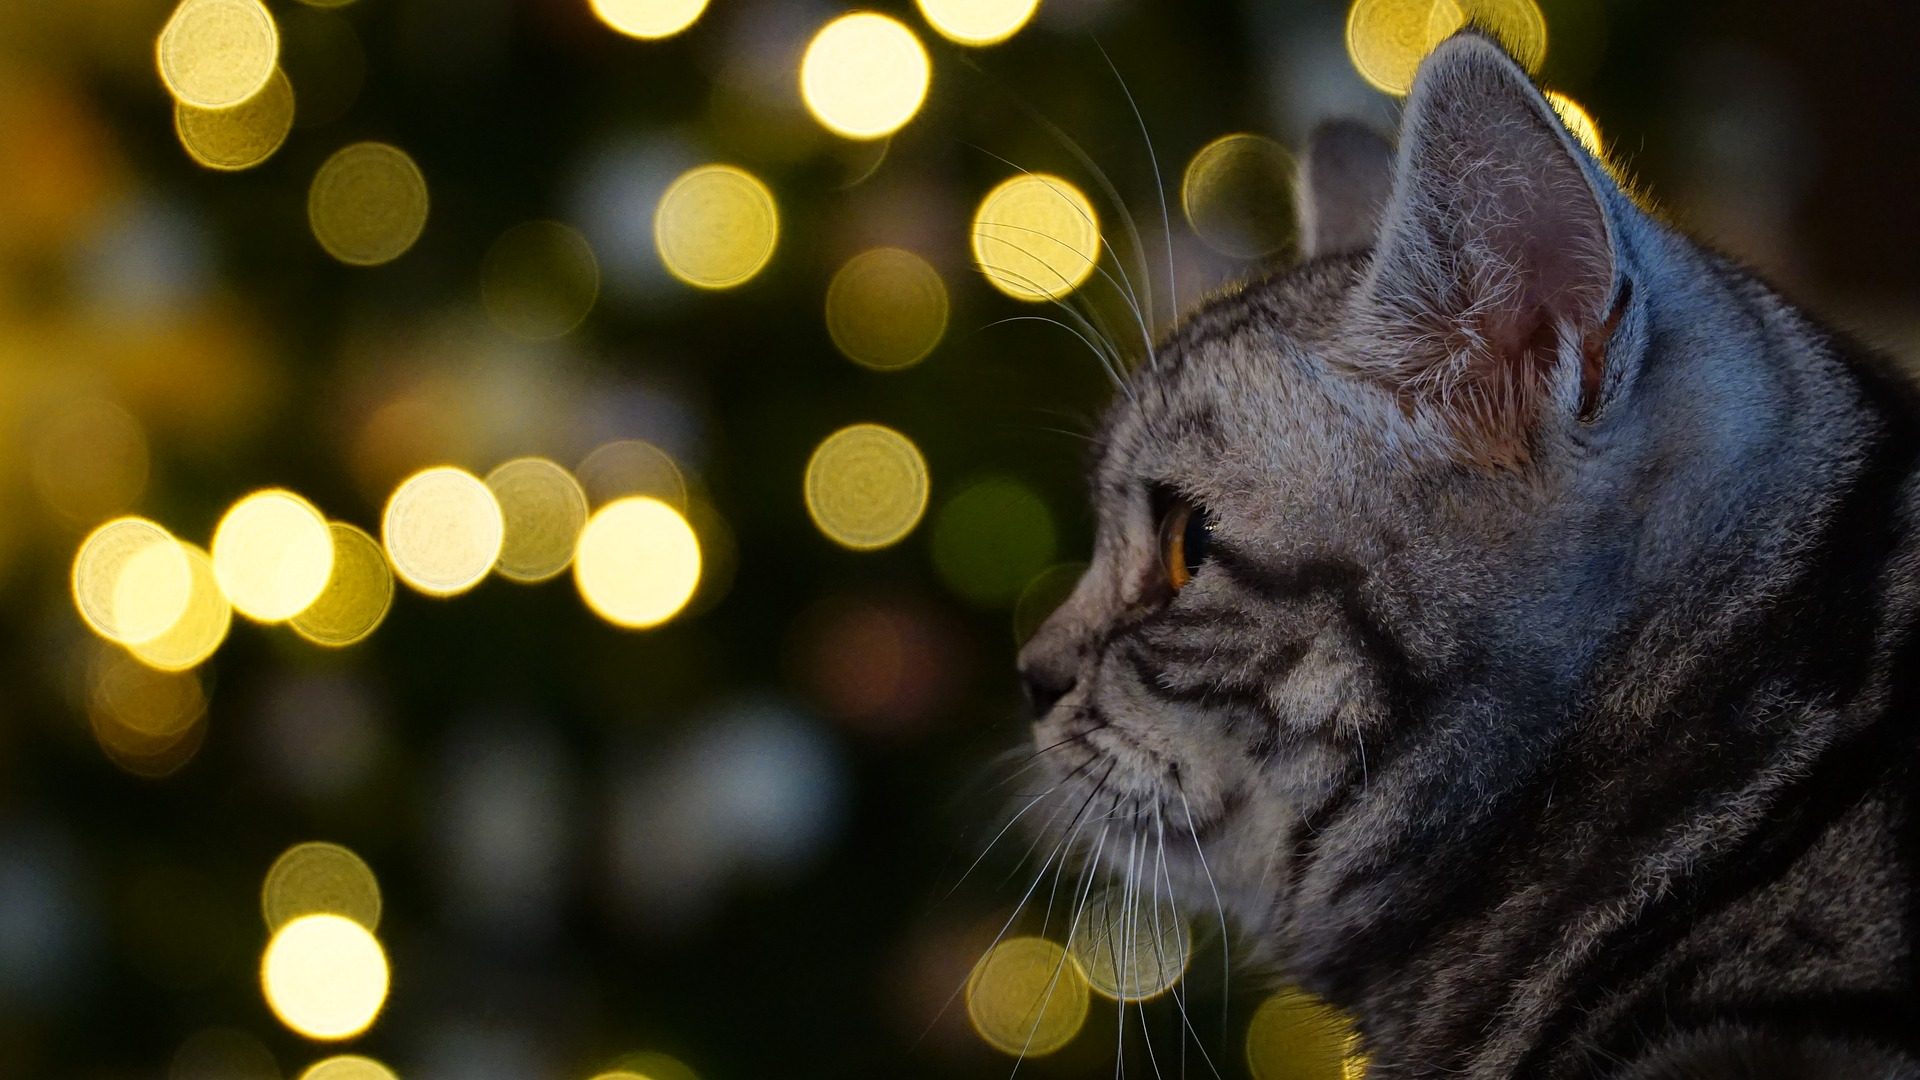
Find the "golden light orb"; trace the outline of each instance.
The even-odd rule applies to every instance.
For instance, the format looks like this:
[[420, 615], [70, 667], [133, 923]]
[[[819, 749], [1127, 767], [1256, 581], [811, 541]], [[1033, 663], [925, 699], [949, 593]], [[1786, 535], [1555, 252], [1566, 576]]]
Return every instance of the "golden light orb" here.
[[1597, 158], [1604, 157], [1604, 145], [1598, 126], [1586, 109], [1568, 95], [1550, 90], [1545, 92], [1545, 97], [1566, 128], [1588, 152]]
[[484, 481], [499, 503], [505, 528], [497, 566], [502, 576], [517, 582], [532, 583], [548, 580], [565, 570], [573, 558], [575, 547], [588, 515], [588, 501], [578, 481], [564, 468], [546, 458], [526, 457], [503, 463], [488, 474]]
[[1191, 228], [1209, 247], [1236, 258], [1251, 259], [1273, 255], [1289, 246], [1295, 235], [1292, 194], [1295, 165], [1291, 154], [1275, 140], [1255, 134], [1233, 133], [1214, 139], [1195, 154], [1184, 171], [1181, 187], [1181, 206]]
[[1007, 179], [987, 193], [974, 213], [970, 245], [976, 264], [993, 286], [1014, 299], [1037, 302], [1062, 298], [1084, 283], [1095, 271], [1101, 251], [1101, 235], [1097, 216], [1089, 199], [1068, 180], [1049, 174], [1022, 174]]
[[295, 918], [274, 931], [262, 958], [261, 979], [264, 996], [277, 1018], [301, 1035], [318, 1040], [340, 1040], [358, 1035], [371, 1025], [384, 1003], [390, 985], [387, 958], [374, 935], [358, 922], [337, 914], [313, 914]]
[[71, 569], [70, 584], [77, 610], [89, 627], [102, 637], [123, 645], [139, 644], [160, 637], [180, 620], [191, 602], [193, 582], [191, 562], [179, 542], [163, 527], [143, 517], [122, 517], [99, 526], [82, 541]]
[[1039, 6], [1039, 0], [915, 0], [921, 14], [938, 33], [955, 43], [971, 46], [992, 45], [1010, 38], [1028, 23]]
[[927, 463], [917, 446], [903, 434], [882, 425], [862, 423], [836, 430], [815, 449], [806, 466], [803, 489], [806, 507], [815, 525], [831, 540], [853, 550], [874, 550], [896, 544], [912, 531], [925, 513], [930, 485]]
[[699, 583], [702, 563], [700, 545], [692, 528], [679, 511], [656, 498], [637, 496], [617, 500], [595, 511], [581, 532], [573, 566], [575, 582], [583, 599], [597, 615], [618, 626], [639, 629], [658, 625], [677, 615], [692, 597]]
[[170, 672], [156, 670], [121, 652], [109, 651], [102, 654], [93, 668], [88, 704], [89, 725], [101, 749], [118, 766], [135, 775], [154, 778], [170, 775], [194, 756], [204, 738], [207, 701], [201, 679], [192, 671]]
[[270, 931], [276, 931], [297, 918], [317, 914], [337, 915], [351, 920], [371, 932], [377, 930], [382, 909], [382, 892], [370, 867], [352, 851], [335, 843], [312, 841], [292, 845], [273, 862], [264, 879], [261, 898], [263, 915]]
[[655, 497], [681, 510], [689, 508], [688, 487], [684, 474], [670, 454], [642, 439], [620, 439], [603, 444], [589, 453], [575, 471], [590, 505], [602, 505], [624, 496], [645, 495]]
[[1429, 50], [1470, 22], [1492, 34], [1523, 68], [1532, 73], [1538, 73], [1547, 55], [1548, 33], [1545, 16], [1535, 0], [1434, 0], [1428, 12], [1427, 40]]
[[1246, 1060], [1254, 1080], [1362, 1080], [1366, 1064], [1350, 1019], [1304, 990], [1287, 989], [1266, 999], [1257, 1009], [1249, 1027], [1246, 1043]]
[[1451, 0], [1353, 0], [1346, 24], [1346, 44], [1350, 59], [1358, 73], [1371, 85], [1389, 94], [1404, 95], [1410, 90], [1418, 65], [1443, 37], [1433, 37], [1433, 19], [1452, 20], [1457, 27], [1461, 9]]
[[1077, 962], [1059, 944], [1040, 937], [1016, 937], [999, 942], [975, 964], [965, 988], [968, 1014], [974, 1030], [986, 1043], [1008, 1054], [1025, 1057], [1042, 1056], [1058, 1051], [1072, 1041], [1084, 1024], [1089, 1006], [1089, 985]]
[[627, 36], [645, 40], [661, 39], [675, 35], [687, 29], [699, 18], [707, 6], [707, 0], [590, 0], [590, 5], [595, 15], [610, 28]]
[[600, 278], [597, 260], [585, 237], [575, 229], [553, 221], [529, 221], [508, 229], [490, 246], [482, 266], [481, 295], [484, 308], [497, 327], [516, 336], [535, 340], [561, 337], [578, 326], [592, 308], [598, 295]]
[[145, 429], [137, 418], [113, 402], [89, 397], [56, 408], [34, 429], [31, 450], [31, 478], [38, 495], [62, 517], [76, 524], [91, 524], [123, 513], [136, 504], [150, 479], [150, 453]]
[[890, 135], [911, 120], [926, 99], [932, 66], [924, 47], [909, 28], [891, 17], [872, 12], [856, 12], [838, 17], [820, 29], [806, 48], [800, 68], [801, 97], [813, 116], [831, 131], [852, 139], [873, 139]]
[[664, 267], [681, 281], [704, 289], [724, 289], [739, 286], [757, 274], [772, 257], [779, 231], [778, 212], [770, 189], [750, 173], [730, 165], [715, 164], [696, 167], [677, 178], [661, 197], [654, 217], [654, 241]]
[[845, 263], [830, 281], [826, 298], [826, 322], [831, 338], [842, 353], [855, 362], [876, 370], [895, 370], [911, 366], [929, 354], [945, 334], [949, 315], [949, 297], [939, 273], [919, 255], [899, 248], [883, 247], [862, 252]]
[[1191, 938], [1187, 923], [1163, 897], [1129, 894], [1116, 886], [1092, 897], [1083, 905], [1070, 939], [1070, 950], [1086, 976], [1091, 989], [1110, 999], [1132, 1002], [1148, 1000], [1168, 991], [1184, 974], [1190, 960]]
[[396, 1074], [384, 1064], [374, 1059], [357, 1055], [338, 1055], [316, 1062], [300, 1074], [298, 1080], [398, 1080]]
[[326, 521], [307, 500], [285, 489], [267, 489], [245, 496], [228, 510], [215, 529], [210, 549], [216, 578], [234, 609], [254, 620], [269, 623], [286, 621], [308, 608], [326, 588], [334, 563], [334, 543]]
[[130, 652], [149, 666], [162, 671], [182, 671], [196, 666], [210, 657], [224, 641], [230, 629], [232, 614], [231, 604], [217, 582], [211, 557], [202, 548], [182, 542], [180, 546], [188, 560], [191, 572], [191, 586], [187, 606], [171, 627], [153, 639], [128, 646]]
[[504, 520], [499, 503], [485, 483], [464, 470], [444, 465], [420, 471], [401, 483], [387, 503], [382, 525], [382, 541], [398, 578], [422, 593], [442, 597], [457, 595], [477, 585], [495, 565], [504, 543]]
[[327, 159], [316, 173], [309, 190], [308, 207], [309, 224], [317, 241], [333, 257], [349, 265], [372, 266], [395, 260], [412, 246], [424, 229], [430, 206], [425, 178], [406, 152], [385, 143], [361, 142], [342, 148]]
[[364, 640], [381, 624], [390, 608], [395, 586], [385, 552], [368, 533], [351, 524], [335, 522], [328, 524], [335, 546], [335, 560], [326, 586], [318, 598], [289, 622], [292, 629], [301, 637], [317, 645], [339, 648]]
[[236, 105], [254, 96], [266, 85], [278, 63], [279, 39], [276, 24], [261, 0], [182, 0], [172, 13], [156, 41], [156, 58], [162, 79], [175, 100], [208, 110]]
[[295, 112], [295, 99], [292, 85], [282, 70], [276, 68], [261, 91], [239, 104], [219, 109], [207, 109], [176, 101], [173, 118], [176, 135], [188, 155], [201, 165], [219, 171], [239, 171], [264, 163], [282, 146], [291, 130]]

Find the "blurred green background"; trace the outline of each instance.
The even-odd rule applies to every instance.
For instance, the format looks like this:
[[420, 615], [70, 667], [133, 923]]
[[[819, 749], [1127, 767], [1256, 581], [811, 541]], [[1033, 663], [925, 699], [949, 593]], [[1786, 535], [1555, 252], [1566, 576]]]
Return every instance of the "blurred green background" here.
[[[183, 148], [153, 55], [171, 0], [7, 0], [0, 16], [0, 1076], [262, 1080], [343, 1051], [376, 1057], [407, 1079], [589, 1078], [621, 1065], [667, 1080], [666, 1053], [701, 1077], [1005, 1075], [1014, 1063], [970, 1031], [961, 986], [1029, 881], [1017, 832], [960, 883], [1016, 793], [992, 763], [1025, 738], [1011, 657], [1090, 546], [1081, 471], [1109, 383], [1086, 347], [983, 279], [967, 244], [976, 203], [1018, 170], [1049, 170], [1088, 193], [1105, 225], [1103, 271], [1149, 287], [1156, 330], [1185, 302], [1285, 254], [1285, 173], [1251, 166], [1207, 202], [1182, 182], [1197, 151], [1233, 132], [1295, 146], [1317, 118], [1355, 114], [1391, 131], [1399, 104], [1354, 73], [1340, 0], [1047, 0], [1010, 41], [976, 49], [942, 39], [912, 3], [873, 3], [918, 35], [932, 60], [925, 105], [891, 138], [855, 141], [826, 131], [800, 102], [796, 70], [812, 35], [847, 8], [813, 0], [717, 0], [675, 36], [641, 41], [615, 32], [582, 0], [269, 0], [296, 106], [292, 133], [264, 162], [237, 172], [202, 168]], [[1899, 3], [1541, 0], [1550, 35], [1541, 80], [1587, 107], [1613, 160], [1666, 212], [1883, 348], [1920, 357], [1919, 8]], [[531, 587], [493, 577], [449, 600], [402, 588], [367, 640], [334, 650], [240, 619], [212, 659], [165, 685], [194, 699], [190, 736], [151, 760], [113, 752], [103, 672], [126, 659], [78, 618], [68, 576], [83, 537], [109, 517], [138, 513], [203, 546], [232, 502], [258, 487], [285, 486], [377, 536], [388, 493], [415, 469], [544, 455], [588, 480], [597, 447], [643, 439], [677, 464], [705, 561], [693, 604], [659, 628], [624, 631], [595, 616], [566, 577]], [[302, 1038], [261, 996], [262, 880], [284, 849], [314, 839], [345, 845], [377, 875], [392, 988], [373, 1027], [339, 1047]], [[898, 542], [871, 552], [839, 547], [810, 520], [801, 482], [811, 453], [836, 429], [883, 423], [919, 447], [931, 479], [926, 516]], [[767, 265], [735, 288], [697, 290], [665, 271], [654, 243], [655, 205], [678, 174], [717, 161], [757, 176], [778, 205], [779, 237]], [[930, 355], [900, 370], [872, 370], [841, 355], [824, 315], [829, 282], [849, 258], [880, 245], [916, 252], [943, 280], [949, 314]], [[376, 267], [330, 258], [308, 224], [309, 185], [331, 154], [363, 139], [401, 147], [423, 175], [431, 205], [417, 242]], [[559, 336], [524, 336], [483, 299], [484, 268], [504, 232], [536, 219], [565, 223], [591, 248], [598, 282], [583, 320]], [[1200, 933], [1184, 1041], [1169, 998], [1145, 1007], [1161, 1070], [1243, 1075], [1247, 1025], [1264, 989], [1248, 978], [1221, 999], [1219, 943]], [[1115, 1013], [1097, 999], [1080, 1037], [1019, 1071], [1062, 1077], [1114, 1072]], [[1139, 335], [1109, 278], [1096, 274], [1070, 301], [1135, 359]], [[1109, 58], [1139, 107], [1170, 207], [1165, 231], [1150, 151]], [[593, 497], [651, 489], [616, 469]], [[1128, 1069], [1151, 1068], [1130, 1018]]]

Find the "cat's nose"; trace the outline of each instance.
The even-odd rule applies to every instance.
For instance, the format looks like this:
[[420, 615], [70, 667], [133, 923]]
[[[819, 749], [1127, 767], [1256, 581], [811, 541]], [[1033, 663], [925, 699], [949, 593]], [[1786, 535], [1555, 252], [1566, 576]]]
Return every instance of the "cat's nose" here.
[[1053, 665], [1043, 662], [1022, 659], [1020, 675], [1031, 708], [1035, 717], [1043, 717], [1051, 711], [1055, 704], [1073, 690], [1077, 683], [1077, 676], [1070, 667]]

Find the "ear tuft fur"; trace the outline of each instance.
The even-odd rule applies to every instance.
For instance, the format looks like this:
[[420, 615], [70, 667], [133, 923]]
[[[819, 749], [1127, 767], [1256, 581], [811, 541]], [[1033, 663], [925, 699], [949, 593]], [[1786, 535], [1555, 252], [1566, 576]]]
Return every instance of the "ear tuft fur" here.
[[1391, 194], [1393, 149], [1388, 140], [1366, 126], [1352, 120], [1335, 120], [1320, 123], [1309, 136], [1296, 187], [1297, 212], [1303, 253], [1309, 257], [1361, 251], [1374, 245], [1382, 213]]
[[1554, 406], [1578, 416], [1598, 391], [1614, 292], [1615, 250], [1605, 204], [1579, 150], [1525, 72], [1490, 39], [1470, 30], [1453, 36], [1431, 54], [1418, 71], [1403, 125], [1392, 192], [1358, 313], [1354, 351], [1361, 369], [1440, 411], [1467, 459], [1511, 466], [1527, 459], [1540, 419]]

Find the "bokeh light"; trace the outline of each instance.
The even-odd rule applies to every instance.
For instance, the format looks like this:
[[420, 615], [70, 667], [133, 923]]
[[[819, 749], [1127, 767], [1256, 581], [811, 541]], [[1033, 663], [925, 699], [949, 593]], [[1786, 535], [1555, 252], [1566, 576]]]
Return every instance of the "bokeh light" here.
[[615, 625], [627, 628], [649, 628], [669, 620], [687, 604], [699, 583], [702, 553], [694, 531], [678, 510], [655, 498], [639, 496], [619, 499], [597, 510], [582, 529], [573, 566], [576, 584], [583, 599], [594, 612]]
[[913, 530], [926, 510], [930, 482], [925, 458], [911, 440], [895, 430], [876, 424], [856, 424], [834, 432], [817, 447], [807, 463], [803, 485], [806, 508], [815, 525], [831, 540], [853, 550], [873, 550], [896, 544]]
[[493, 469], [484, 480], [500, 506], [504, 532], [496, 567], [503, 576], [518, 582], [532, 583], [548, 580], [566, 569], [573, 557], [576, 544], [588, 515], [588, 501], [578, 481], [562, 467], [546, 458], [528, 457], [509, 461]]
[[920, 256], [900, 248], [885, 247], [868, 250], [850, 259], [832, 278], [826, 296], [826, 323], [833, 342], [850, 360], [876, 370], [895, 370], [916, 364], [930, 353], [945, 333], [949, 314], [948, 292], [938, 272]]
[[940, 509], [933, 527], [932, 550], [934, 565], [942, 579], [956, 594], [981, 607], [1012, 605], [1026, 585], [1055, 558], [1055, 531], [1051, 514], [1044, 502], [1028, 487], [1012, 478], [991, 477], [969, 484]]
[[393, 577], [384, 550], [368, 533], [351, 524], [335, 522], [329, 524], [335, 554], [327, 585], [313, 603], [292, 618], [289, 625], [302, 638], [325, 647], [343, 647], [363, 640], [381, 624], [390, 608], [394, 591]]
[[856, 12], [839, 17], [821, 28], [807, 47], [800, 69], [801, 95], [808, 109], [829, 130], [852, 139], [874, 139], [892, 134], [913, 118], [926, 98], [932, 67], [924, 47], [910, 29], [891, 17], [872, 12]]
[[1536, 0], [1434, 0], [1429, 9], [1427, 38], [1430, 49], [1470, 22], [1491, 33], [1524, 68], [1533, 74], [1539, 72], [1547, 55], [1548, 35], [1546, 19]]
[[202, 548], [182, 542], [179, 546], [187, 558], [192, 575], [188, 603], [178, 619], [166, 630], [154, 638], [127, 646], [133, 655], [151, 667], [165, 671], [182, 671], [198, 665], [210, 657], [224, 641], [231, 627], [232, 607], [217, 581], [210, 556]]
[[976, 263], [991, 284], [1010, 297], [1028, 301], [1056, 300], [1069, 294], [1095, 273], [1102, 246], [1097, 214], [1087, 196], [1067, 180], [1050, 174], [1026, 173], [1008, 179], [986, 193], [973, 216], [971, 250]]
[[1111, 999], [1133, 1002], [1148, 1000], [1169, 990], [1183, 976], [1190, 959], [1191, 937], [1186, 922], [1168, 900], [1156, 891], [1150, 897], [1115, 886], [1089, 898], [1082, 906], [1070, 939], [1070, 948], [1091, 989]]
[[298, 917], [317, 914], [337, 915], [352, 920], [371, 932], [377, 931], [382, 909], [382, 894], [374, 873], [358, 855], [339, 844], [311, 840], [291, 846], [276, 859], [265, 876], [261, 894], [262, 913], [270, 931], [277, 931]]
[[401, 483], [387, 503], [382, 523], [382, 541], [397, 577], [427, 595], [447, 597], [469, 590], [483, 580], [499, 558], [504, 540], [504, 521], [500, 505], [484, 482], [461, 468], [439, 466], [420, 471]]
[[1572, 135], [1588, 152], [1596, 157], [1604, 157], [1604, 146], [1598, 126], [1587, 110], [1571, 97], [1559, 92], [1550, 90], [1545, 92], [1546, 99]]
[[1039, 6], [1039, 0], [915, 0], [921, 14], [936, 31], [949, 40], [962, 45], [983, 46], [998, 43], [1011, 37], [1027, 24]]
[[593, 1080], [700, 1080], [698, 1074], [687, 1064], [665, 1053], [648, 1051], [622, 1055], [618, 1060], [614, 1069], [597, 1075]]
[[697, 20], [706, 8], [708, 0], [589, 0], [595, 15], [610, 28], [624, 35], [645, 40], [666, 38], [686, 30]]
[[236, 105], [256, 95], [268, 82], [278, 62], [279, 41], [276, 23], [261, 0], [182, 0], [168, 19], [157, 40], [156, 53], [160, 74], [170, 93], [182, 103], [209, 110]]
[[211, 549], [216, 578], [235, 610], [255, 620], [270, 623], [288, 620], [310, 606], [327, 586], [334, 563], [334, 543], [325, 519], [307, 500], [285, 489], [268, 489], [245, 496], [228, 510], [215, 529]]
[[424, 176], [406, 152], [385, 143], [361, 142], [342, 148], [327, 159], [316, 172], [309, 190], [308, 219], [314, 237], [331, 256], [349, 265], [374, 266], [395, 260], [412, 246], [425, 227], [429, 206], [428, 191]]
[[1288, 247], [1295, 238], [1292, 192], [1295, 167], [1291, 154], [1275, 140], [1254, 134], [1234, 133], [1212, 140], [1194, 155], [1184, 171], [1181, 187], [1181, 204], [1190, 227], [1209, 247], [1236, 258], [1251, 259], [1270, 256]]
[[1040, 937], [1015, 937], [997, 943], [975, 964], [965, 988], [968, 1016], [976, 1033], [988, 1044], [1008, 1054], [1025, 1057], [1044, 1056], [1064, 1048], [1083, 1028], [1089, 1007], [1089, 986], [1077, 962], [1057, 943]]
[[686, 478], [673, 458], [658, 446], [641, 439], [619, 439], [598, 446], [583, 459], [576, 470], [576, 476], [591, 506], [600, 506], [626, 496], [643, 495], [657, 498], [679, 509], [689, 508], [689, 496]]
[[724, 289], [739, 286], [756, 275], [771, 259], [779, 233], [778, 213], [771, 191], [753, 175], [735, 166], [715, 164], [696, 167], [677, 178], [661, 197], [654, 218], [654, 243], [665, 269], [684, 282], [704, 289]]
[[371, 1025], [385, 1002], [389, 985], [387, 957], [372, 933], [356, 921], [336, 914], [315, 914], [297, 917], [274, 932], [264, 952], [261, 967], [261, 983], [266, 1000], [277, 1017], [292, 1030], [315, 1040], [337, 1040], [357, 1036]]
[[69, 580], [77, 610], [90, 628], [110, 641], [130, 645], [155, 639], [172, 627], [187, 610], [192, 594], [192, 568], [183, 547], [163, 527], [145, 518], [129, 517], [112, 520], [92, 531], [78, 548]]
[[398, 1080], [396, 1074], [384, 1064], [374, 1059], [358, 1055], [337, 1055], [314, 1063], [301, 1073], [297, 1080]]
[[1250, 1022], [1246, 1042], [1246, 1060], [1254, 1080], [1361, 1080], [1365, 1071], [1365, 1058], [1359, 1051], [1356, 1032], [1348, 1018], [1316, 997], [1296, 988], [1288, 988], [1263, 1000]]
[[218, 171], [238, 171], [257, 166], [271, 157], [283, 144], [292, 128], [295, 114], [294, 88], [283, 71], [276, 68], [262, 89], [244, 102], [223, 108], [208, 109], [176, 101], [173, 119], [176, 135], [188, 155], [199, 164]]
[[87, 716], [97, 743], [113, 763], [135, 775], [156, 779], [174, 773], [195, 755], [204, 737], [207, 700], [200, 677], [192, 671], [168, 672], [152, 668], [123, 653], [110, 650], [101, 653], [92, 669]]
[[482, 265], [481, 295], [484, 307], [495, 324], [510, 334], [529, 339], [544, 339], [562, 336], [576, 327], [592, 309], [599, 292], [600, 274], [593, 250], [579, 231], [554, 221], [530, 221], [506, 230], [490, 247]]
[[166, 1074], [166, 1080], [282, 1080], [282, 1075], [273, 1054], [255, 1035], [237, 1028], [207, 1028], [194, 1033], [182, 1042], [173, 1056]]
[[136, 504], [150, 480], [150, 450], [145, 432], [139, 421], [118, 404], [90, 397], [55, 409], [36, 429], [32, 443], [31, 476], [36, 492], [58, 515], [75, 524], [91, 524], [126, 511]]

